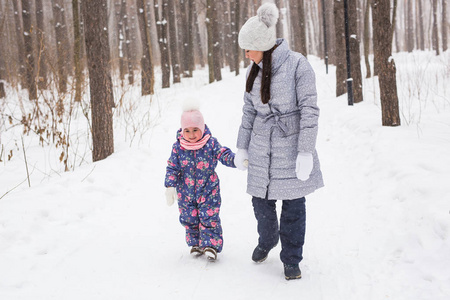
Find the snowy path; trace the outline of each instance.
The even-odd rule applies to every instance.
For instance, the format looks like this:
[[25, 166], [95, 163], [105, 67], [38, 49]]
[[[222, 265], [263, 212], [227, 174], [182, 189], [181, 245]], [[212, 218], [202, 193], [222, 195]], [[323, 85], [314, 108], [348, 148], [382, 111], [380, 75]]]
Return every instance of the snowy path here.
[[[427, 177], [439, 175], [448, 178], [450, 174], [440, 159], [424, 160], [431, 146], [436, 157], [444, 157], [450, 141], [437, 142], [434, 136], [450, 132], [448, 124], [430, 137], [426, 131], [436, 131], [438, 127], [424, 128], [422, 139], [418, 142], [416, 129], [407, 127], [386, 129], [380, 126], [380, 111], [371, 100], [352, 108], [345, 107], [346, 98], [334, 99], [334, 75], [323, 75], [321, 62], [314, 61], [318, 76], [321, 116], [318, 146], [326, 187], [307, 197], [307, 232], [301, 280], [288, 282], [284, 279], [279, 254], [280, 246], [274, 249], [265, 263], [254, 265], [250, 257], [257, 240], [256, 225], [249, 196], [245, 192], [246, 173], [233, 169], [218, 166], [223, 201], [221, 213], [224, 232], [224, 249], [216, 263], [189, 256], [184, 240], [184, 231], [178, 221], [178, 212], [175, 206], [167, 207], [164, 198], [163, 180], [166, 163], [179, 121], [179, 102], [189, 93], [204, 99], [203, 111], [208, 125], [221, 143], [235, 150], [235, 141], [240, 119], [244, 76], [226, 76], [225, 80], [211, 85], [186, 84], [170, 91], [162, 91], [158, 98], [162, 118], [140, 147], [129, 147], [119, 141], [111, 158], [92, 165], [83, 165], [75, 171], [62, 174], [29, 189], [23, 187], [0, 200], [0, 299], [10, 300], [33, 299], [209, 299], [378, 299], [422, 299], [445, 300], [450, 296], [449, 221], [449, 189]], [[409, 152], [411, 145], [415, 146], [414, 153]]]

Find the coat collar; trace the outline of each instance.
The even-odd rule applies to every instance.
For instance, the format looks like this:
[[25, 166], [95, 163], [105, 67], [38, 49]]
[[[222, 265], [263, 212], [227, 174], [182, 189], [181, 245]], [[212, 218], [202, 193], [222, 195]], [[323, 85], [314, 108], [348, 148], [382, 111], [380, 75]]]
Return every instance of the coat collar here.
[[[287, 42], [285, 39], [279, 38], [276, 42], [277, 48], [273, 51], [272, 56], [272, 74], [275, 74], [283, 63], [285, 62], [288, 57], [290, 53], [290, 50]], [[262, 60], [258, 65], [262, 70], [263, 66]]]

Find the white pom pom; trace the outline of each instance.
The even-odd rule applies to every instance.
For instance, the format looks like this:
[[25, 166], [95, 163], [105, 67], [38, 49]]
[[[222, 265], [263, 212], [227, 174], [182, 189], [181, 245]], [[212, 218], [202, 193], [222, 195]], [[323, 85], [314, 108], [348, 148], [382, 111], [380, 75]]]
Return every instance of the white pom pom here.
[[200, 101], [196, 98], [191, 97], [184, 99], [184, 100], [182, 104], [182, 110], [185, 111], [199, 110], [200, 106]]
[[257, 13], [258, 16], [260, 21], [264, 23], [269, 28], [273, 26], [277, 23], [279, 17], [279, 13], [278, 9], [274, 3], [265, 3], [258, 8]]

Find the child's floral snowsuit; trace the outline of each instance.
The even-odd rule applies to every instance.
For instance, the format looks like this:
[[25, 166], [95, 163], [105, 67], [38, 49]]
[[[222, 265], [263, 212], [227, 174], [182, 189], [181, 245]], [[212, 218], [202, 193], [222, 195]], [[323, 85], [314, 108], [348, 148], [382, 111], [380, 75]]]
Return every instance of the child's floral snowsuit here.
[[[215, 171], [218, 161], [227, 166], [234, 168], [234, 154], [229, 148], [221, 146], [217, 139], [211, 136], [204, 146], [197, 150], [186, 150], [180, 145], [181, 129], [177, 133], [177, 142], [174, 143], [166, 171], [165, 184], [166, 187], [176, 187], [178, 195], [178, 203], [180, 214], [180, 221], [186, 230], [186, 241], [189, 246], [212, 247], [221, 252], [223, 244], [222, 230], [219, 215], [221, 200], [220, 194], [219, 179]], [[211, 134], [206, 125], [204, 134]]]

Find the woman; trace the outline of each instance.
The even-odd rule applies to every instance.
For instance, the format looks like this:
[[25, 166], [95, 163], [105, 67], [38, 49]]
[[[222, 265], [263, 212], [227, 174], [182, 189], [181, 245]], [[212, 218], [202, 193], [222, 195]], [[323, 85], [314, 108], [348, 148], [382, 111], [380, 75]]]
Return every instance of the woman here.
[[[302, 252], [304, 241], [306, 216], [305, 207], [305, 196], [323, 186], [323, 182], [318, 157], [315, 148], [318, 126], [319, 109], [316, 104], [317, 100], [314, 72], [304, 55], [289, 50], [286, 40], [276, 38], [275, 25], [278, 19], [278, 9], [273, 3], [266, 3], [259, 8], [256, 16], [252, 17], [244, 24], [239, 33], [239, 46], [245, 50], [246, 56], [253, 61], [247, 72], [247, 81], [244, 101], [242, 122], [239, 129], [235, 162], [238, 169], [245, 170], [248, 161], [247, 193], [251, 194], [259, 238], [258, 243], [251, 258], [256, 262], [261, 262], [266, 259], [270, 250], [275, 247], [280, 239], [282, 248], [280, 258], [284, 265], [284, 273], [287, 280], [301, 278], [299, 264], [302, 259]], [[278, 222], [276, 211], [276, 200], [283, 200], [280, 224]]]

